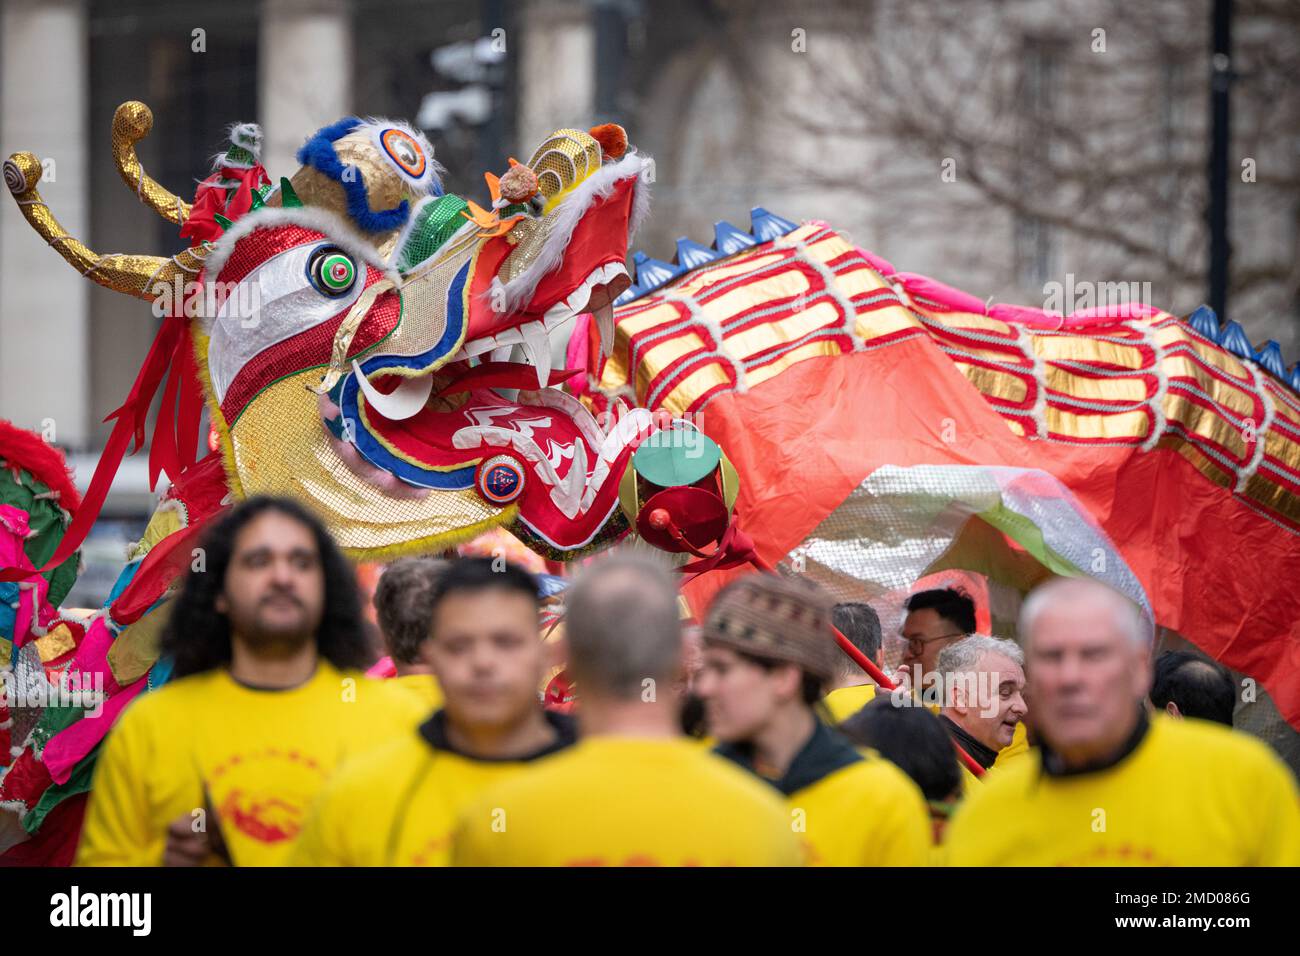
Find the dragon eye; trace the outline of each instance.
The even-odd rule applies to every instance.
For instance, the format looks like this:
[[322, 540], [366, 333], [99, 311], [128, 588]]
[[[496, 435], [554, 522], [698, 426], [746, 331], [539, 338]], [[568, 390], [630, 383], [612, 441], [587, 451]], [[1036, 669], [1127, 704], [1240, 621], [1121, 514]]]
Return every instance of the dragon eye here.
[[346, 295], [354, 286], [356, 279], [356, 267], [354, 261], [335, 246], [324, 246], [314, 252], [309, 262], [308, 271], [312, 285], [319, 291], [329, 297], [336, 298]]
[[381, 133], [381, 142], [386, 152], [405, 173], [415, 179], [421, 178], [426, 170], [426, 160], [423, 152], [414, 139], [399, 129], [391, 128]]

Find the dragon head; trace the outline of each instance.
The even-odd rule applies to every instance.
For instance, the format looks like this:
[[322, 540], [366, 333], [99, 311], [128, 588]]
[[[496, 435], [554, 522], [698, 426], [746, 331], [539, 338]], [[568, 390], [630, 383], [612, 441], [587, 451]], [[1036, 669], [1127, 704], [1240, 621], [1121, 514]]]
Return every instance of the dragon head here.
[[613, 302], [631, 282], [624, 265], [629, 238], [647, 205], [648, 160], [634, 153], [610, 157], [590, 133], [560, 129], [539, 146], [528, 163], [537, 191], [521, 203], [499, 198], [490, 216], [455, 197], [427, 197], [418, 203], [388, 262], [397, 271], [402, 320], [389, 338], [382, 310], [358, 327], [363, 354], [328, 374], [319, 409], [335, 450], [358, 477], [409, 497], [434, 492], [462, 494], [478, 506], [515, 512], [515, 531], [545, 552], [563, 554], [597, 544], [619, 529], [617, 484], [635, 439], [649, 428], [649, 414], [632, 412], [618, 428], [603, 430], [580, 402], [558, 387], [574, 370], [561, 370], [565, 342], [577, 315], [593, 313], [606, 346], [613, 341]]
[[[64, 232], [38, 194], [39, 164], [31, 154], [16, 154], [5, 166], [6, 181], [33, 227], [82, 273], [110, 288], [155, 301], [173, 282], [182, 297], [163, 311], [170, 319], [185, 318], [210, 418], [235, 496], [282, 493], [314, 507], [353, 556], [376, 558], [446, 546], [493, 526], [514, 522], [516, 532], [541, 552], [564, 558], [600, 545], [626, 527], [617, 503], [619, 480], [638, 439], [653, 428], [648, 411], [635, 409], [606, 429], [560, 384], [575, 371], [557, 368], [574, 317], [593, 312], [605, 347], [612, 343], [613, 300], [631, 283], [623, 264], [631, 234], [647, 209], [650, 161], [627, 148], [621, 127], [557, 131], [500, 179], [489, 174], [490, 208], [444, 193], [432, 149], [420, 133], [398, 122], [349, 118], [317, 132], [297, 154], [302, 167], [276, 189], [256, 159], [260, 132], [248, 124], [190, 205], [146, 175], [134, 147], [153, 125], [148, 107], [134, 102], [120, 106], [114, 118], [114, 154], [120, 174], [145, 203], [192, 238], [193, 246], [172, 257], [97, 254]], [[193, 444], [198, 401], [189, 408], [193, 423], [177, 428], [178, 446]], [[150, 398], [133, 397], [139, 430]]]

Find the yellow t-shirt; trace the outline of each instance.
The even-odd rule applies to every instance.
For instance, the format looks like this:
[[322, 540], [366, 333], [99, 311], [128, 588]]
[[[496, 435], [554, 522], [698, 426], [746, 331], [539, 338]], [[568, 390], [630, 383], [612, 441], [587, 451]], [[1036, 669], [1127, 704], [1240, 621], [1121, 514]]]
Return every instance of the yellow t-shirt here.
[[599, 736], [585, 739], [567, 751], [487, 791], [461, 815], [453, 852], [456, 866], [778, 866], [801, 864], [799, 846], [779, 798], [764, 784], [684, 738], [632, 738]]
[[946, 834], [946, 857], [951, 866], [1209, 866], [1300, 865], [1300, 796], [1290, 772], [1263, 742], [1229, 729], [1197, 720], [1177, 721], [1157, 715], [1135, 750], [1112, 767], [1067, 777], [1043, 774], [1041, 749], [995, 773], [960, 806]]
[[875, 698], [877, 690], [876, 684], [868, 683], [861, 685], [839, 688], [826, 695], [824, 702], [835, 724], [841, 723]]
[[983, 776], [977, 777], [959, 757], [958, 762], [961, 771], [963, 795], [968, 795], [972, 789], [980, 786], [988, 780], [990, 774], [999, 772], [1012, 762], [1028, 753], [1029, 749], [1025, 725], [1023, 720], [1016, 725], [1012, 741], [1005, 747], [998, 751], [992, 765], [985, 769]]
[[536, 761], [571, 745], [575, 735], [573, 719], [563, 715], [546, 714], [556, 733], [556, 743], [518, 760], [481, 760], [453, 751], [445, 738], [445, 716], [440, 712], [420, 728], [348, 762], [321, 792], [290, 857], [290, 866], [450, 866], [452, 836], [459, 813], [488, 787], [521, 773]]
[[[787, 817], [803, 845], [805, 860], [810, 865], [835, 866], [921, 866], [930, 864], [933, 845], [929, 809], [921, 791], [902, 770], [872, 751], [855, 749], [841, 734], [818, 722], [810, 738], [779, 780], [767, 780], [768, 784], [785, 797]], [[732, 744], [720, 747], [717, 752], [757, 775], [745, 746]]]
[[1012, 742], [1000, 750], [992, 766], [986, 769], [983, 777], [976, 777], [963, 761], [959, 760], [962, 777], [962, 786], [963, 796], [969, 795], [973, 788], [978, 788], [988, 781], [990, 775], [1001, 772], [1006, 766], [1029, 753], [1029, 746], [1024, 722], [1020, 721], [1016, 726]]
[[388, 678], [387, 682], [395, 688], [410, 695], [420, 710], [422, 719], [430, 716], [443, 705], [444, 698], [436, 678], [431, 674], [407, 674]]
[[182, 678], [132, 702], [108, 736], [97, 764], [76, 860], [77, 865], [162, 865], [167, 827], [179, 817], [190, 816], [198, 827], [217, 824], [205, 808], [204, 786], [234, 864], [244, 866], [283, 864], [312, 801], [342, 758], [377, 745], [414, 726], [418, 719], [408, 696], [358, 673], [340, 672], [323, 659], [305, 684], [288, 690], [256, 690], [238, 684], [224, 668]]
[[803, 837], [808, 865], [835, 866], [926, 866], [932, 859], [932, 831], [928, 807], [920, 790], [909, 777], [890, 762], [873, 754], [787, 796], [787, 804], [792, 817], [804, 823]]
[[1030, 748], [1028, 742], [1026, 725], [1023, 720], [1017, 723], [1011, 743], [1000, 750], [992, 769], [1002, 769], [1010, 762], [1028, 753]]

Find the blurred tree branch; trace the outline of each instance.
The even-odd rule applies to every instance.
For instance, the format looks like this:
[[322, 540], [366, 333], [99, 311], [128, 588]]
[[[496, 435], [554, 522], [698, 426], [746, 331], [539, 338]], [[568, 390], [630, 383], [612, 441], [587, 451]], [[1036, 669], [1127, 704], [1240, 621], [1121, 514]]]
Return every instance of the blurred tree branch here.
[[[789, 163], [790, 182], [811, 188], [855, 191], [889, 213], [882, 229], [907, 228], [926, 205], [952, 210], [998, 212], [1066, 239], [1074, 250], [1085, 244], [1094, 268], [1114, 270], [1104, 278], [1145, 277], [1179, 284], [1198, 296], [1205, 277], [1209, 75], [1209, 1], [1028, 0], [951, 4], [913, 0], [876, 0], [819, 11], [825, 21], [843, 24], [833, 37], [809, 29], [809, 51], [797, 68], [815, 97], [791, 95], [791, 76], [780, 72], [747, 78], [761, 86], [791, 134], [832, 144], [824, 156]], [[1238, 0], [1234, 27], [1233, 158], [1256, 160], [1256, 181], [1247, 185], [1233, 172], [1233, 293], [1262, 292], [1268, 309], [1294, 314], [1300, 293], [1293, 213], [1289, 242], [1262, 241], [1255, 219], [1300, 208], [1300, 4], [1289, 0]], [[943, 161], [954, 161], [955, 184], [940, 181]], [[954, 223], [954, 232], [980, 234], [981, 223]], [[986, 251], [971, 245], [972, 258]]]

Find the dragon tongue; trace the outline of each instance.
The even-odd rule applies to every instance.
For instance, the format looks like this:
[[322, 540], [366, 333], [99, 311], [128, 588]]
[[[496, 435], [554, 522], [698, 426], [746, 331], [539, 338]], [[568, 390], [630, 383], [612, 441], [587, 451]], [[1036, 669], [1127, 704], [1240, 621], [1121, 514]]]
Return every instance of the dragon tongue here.
[[612, 355], [614, 340], [614, 310], [612, 301], [608, 299], [592, 312], [598, 327], [602, 354], [606, 359]]
[[534, 321], [518, 327], [523, 339], [522, 343], [528, 361], [536, 370], [538, 389], [545, 388], [549, 379], [552, 359], [549, 338], [544, 324], [540, 321]]

